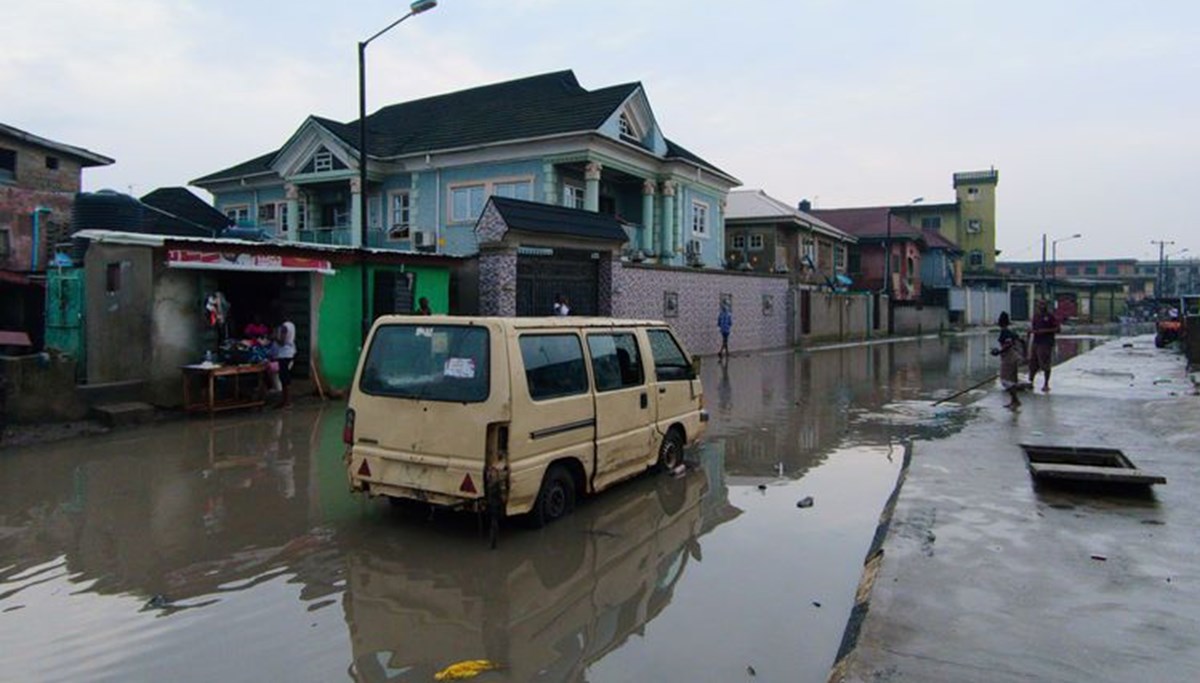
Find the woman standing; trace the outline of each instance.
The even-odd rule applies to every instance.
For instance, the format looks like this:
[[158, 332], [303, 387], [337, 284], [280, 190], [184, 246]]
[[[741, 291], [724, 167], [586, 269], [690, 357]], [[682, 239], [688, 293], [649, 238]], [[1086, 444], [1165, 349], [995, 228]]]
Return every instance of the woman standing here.
[[280, 309], [278, 313], [278, 318], [281, 322], [276, 329], [275, 334], [276, 353], [275, 358], [279, 367], [278, 376], [281, 386], [281, 399], [279, 407], [284, 408], [290, 407], [289, 389], [291, 381], [291, 374], [296, 354], [296, 329], [294, 323], [288, 319], [286, 312]]
[[1023, 343], [1019, 336], [1010, 329], [1010, 318], [1007, 312], [1001, 312], [997, 323], [1000, 328], [997, 347], [993, 348], [992, 354], [1000, 356], [1000, 371], [999, 375], [1002, 386], [1008, 393], [1011, 401], [1004, 406], [1015, 410], [1019, 408], [1021, 403], [1018, 397], [1020, 386], [1018, 371], [1024, 353], [1022, 349]]

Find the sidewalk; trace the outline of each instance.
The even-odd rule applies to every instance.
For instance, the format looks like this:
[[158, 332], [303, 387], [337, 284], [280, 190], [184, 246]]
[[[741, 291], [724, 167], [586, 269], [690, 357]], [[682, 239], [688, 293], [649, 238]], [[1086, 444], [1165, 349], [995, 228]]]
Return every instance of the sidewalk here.
[[[962, 682], [1194, 680], [1200, 665], [1200, 415], [1200, 403], [1178, 352], [1154, 349], [1152, 337], [1114, 340], [1053, 370], [1052, 394], [1022, 394], [1023, 407], [1015, 414], [1001, 407], [1006, 397], [996, 388], [966, 409], [980, 412], [962, 432], [940, 441], [916, 442], [883, 546], [882, 563], [870, 589], [856, 647], [840, 662], [830, 680], [855, 682], [880, 681]], [[1034, 489], [1018, 443], [1119, 447], [1141, 468], [1167, 477], [1149, 498]]]

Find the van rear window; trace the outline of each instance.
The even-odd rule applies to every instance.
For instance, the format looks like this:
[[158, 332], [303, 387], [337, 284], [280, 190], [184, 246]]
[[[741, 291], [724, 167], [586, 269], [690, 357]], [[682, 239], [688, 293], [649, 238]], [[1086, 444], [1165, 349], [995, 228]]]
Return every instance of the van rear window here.
[[359, 386], [367, 394], [435, 401], [458, 402], [483, 402], [489, 396], [489, 332], [482, 327], [441, 325], [386, 325], [377, 329], [366, 358]]

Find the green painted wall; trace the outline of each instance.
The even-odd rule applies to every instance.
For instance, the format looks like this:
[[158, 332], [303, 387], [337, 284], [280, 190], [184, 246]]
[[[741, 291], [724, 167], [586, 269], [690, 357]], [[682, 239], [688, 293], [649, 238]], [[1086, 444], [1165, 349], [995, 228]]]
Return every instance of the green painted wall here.
[[[319, 369], [327, 390], [344, 390], [349, 387], [356, 367], [361, 349], [362, 300], [361, 279], [362, 266], [346, 265], [337, 268], [336, 275], [321, 277], [321, 286], [316, 288], [317, 332], [316, 346], [319, 357]], [[384, 265], [368, 265], [371, 287], [368, 291], [373, 291], [375, 274], [381, 271], [408, 272], [414, 273], [414, 303], [421, 297], [427, 297], [434, 314], [449, 313], [450, 271], [443, 267]]]
[[357, 265], [338, 266], [336, 274], [320, 276], [322, 285], [316, 289], [315, 294], [318, 298], [315, 324], [317, 328], [316, 349], [319, 356], [319, 369], [322, 379], [328, 384], [327, 389], [344, 390], [350, 383], [357, 364], [360, 348], [361, 308], [361, 267]]

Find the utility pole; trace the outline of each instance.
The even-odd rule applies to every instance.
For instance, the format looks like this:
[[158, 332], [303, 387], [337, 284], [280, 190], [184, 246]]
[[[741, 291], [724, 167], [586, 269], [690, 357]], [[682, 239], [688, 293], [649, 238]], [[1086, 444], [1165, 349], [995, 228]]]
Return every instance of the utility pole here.
[[1165, 248], [1168, 245], [1174, 245], [1174, 241], [1158, 240], [1151, 240], [1151, 244], [1157, 244], [1159, 248], [1160, 252], [1155, 285], [1155, 294], [1156, 304], [1162, 296], [1162, 289], [1164, 284]]
[[1043, 232], [1042, 239], [1041, 274], [1041, 286], [1040, 299], [1045, 300], [1047, 291], [1047, 234]]

